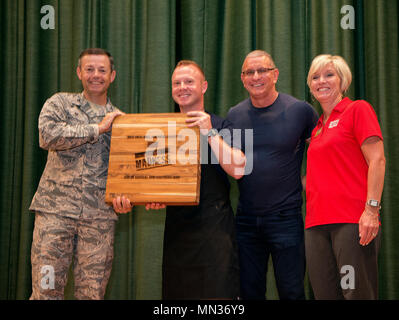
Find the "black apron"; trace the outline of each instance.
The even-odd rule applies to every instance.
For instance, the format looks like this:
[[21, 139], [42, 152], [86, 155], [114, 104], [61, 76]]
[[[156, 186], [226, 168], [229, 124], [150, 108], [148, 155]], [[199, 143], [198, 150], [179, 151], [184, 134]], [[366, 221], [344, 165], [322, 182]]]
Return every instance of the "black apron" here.
[[239, 296], [239, 273], [237, 249], [235, 235], [234, 215], [229, 198], [229, 184], [226, 174], [218, 164], [201, 164], [200, 202], [199, 206], [168, 206], [165, 225], [163, 259], [163, 299], [233, 299]]

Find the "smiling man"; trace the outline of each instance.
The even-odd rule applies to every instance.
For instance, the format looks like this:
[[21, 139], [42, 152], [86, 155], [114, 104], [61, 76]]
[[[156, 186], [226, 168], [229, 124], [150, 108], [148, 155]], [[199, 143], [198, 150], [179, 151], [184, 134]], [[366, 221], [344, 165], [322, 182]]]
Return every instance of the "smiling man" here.
[[117, 216], [113, 209], [104, 202], [110, 144], [110, 133], [111, 125], [116, 116], [123, 114], [111, 102], [107, 96], [108, 87], [114, 81], [116, 73], [114, 69], [112, 56], [103, 49], [94, 48], [85, 50], [80, 54], [77, 75], [82, 82], [83, 93], [57, 93], [46, 101], [39, 116], [39, 145], [48, 151], [47, 163], [29, 210], [35, 211], [35, 223], [31, 253], [32, 271], [32, 291], [31, 299], [63, 299], [69, 268], [73, 258], [75, 298], [80, 299], [103, 299], [106, 287], [111, 271], [113, 256], [114, 229]]
[[[235, 236], [234, 215], [230, 201], [230, 186], [227, 174], [237, 179], [243, 176], [246, 157], [242, 151], [227, 144], [219, 133], [222, 129], [229, 130], [229, 125], [223, 118], [205, 112], [204, 97], [208, 85], [201, 67], [192, 60], [182, 60], [177, 65], [172, 75], [172, 97], [179, 107], [181, 112], [188, 115], [188, 127], [199, 126], [201, 134], [201, 167], [200, 200], [198, 206], [167, 206], [166, 213], [163, 253], [162, 288], [163, 299], [233, 299], [238, 297], [239, 291], [239, 278], [237, 249]], [[129, 199], [119, 197], [114, 200], [114, 207], [117, 212], [124, 213], [132, 209]], [[153, 203], [146, 206], [147, 210], [165, 208], [164, 204]], [[218, 164], [211, 161], [212, 156], [218, 159]]]
[[[241, 80], [250, 97], [229, 110], [227, 117], [235, 129], [253, 129], [253, 168], [251, 174], [243, 176], [238, 182], [240, 194], [236, 218], [240, 266], [241, 294], [244, 299], [265, 299], [266, 289], [266, 278], [269, 256], [271, 255], [273, 263], [276, 283], [280, 299], [305, 299], [303, 282], [305, 270], [304, 241], [304, 231], [301, 211], [302, 201], [302, 189], [300, 173], [305, 144], [315, 126], [318, 116], [314, 109], [307, 103], [284, 93], [279, 93], [276, 88], [279, 72], [270, 55], [262, 50], [256, 50], [247, 55], [242, 67]], [[245, 149], [245, 140], [243, 135], [241, 146]]]
[[[172, 75], [172, 97], [179, 106], [181, 112], [189, 115], [188, 127], [199, 126], [201, 134], [201, 150], [208, 148], [207, 156], [213, 154], [219, 159], [219, 164], [212, 164], [210, 158], [206, 159], [201, 158], [200, 202], [198, 206], [168, 206], [165, 225], [163, 261], [163, 299], [233, 299], [237, 297], [239, 286], [238, 261], [234, 225], [234, 217], [229, 196], [229, 183], [226, 173], [237, 179], [243, 175], [243, 169], [239, 175], [235, 169], [242, 168], [245, 163], [245, 156], [240, 150], [231, 148], [217, 132], [226, 127], [226, 121], [218, 116], [205, 112], [204, 101], [204, 95], [208, 87], [203, 71], [195, 62], [188, 60], [182, 60], [177, 65]], [[235, 159], [241, 160], [236, 163]]]
[[180, 66], [174, 70], [172, 77], [172, 96], [174, 100], [179, 106], [181, 112], [186, 113], [192, 111], [204, 111], [204, 95], [208, 87], [208, 82], [206, 81], [201, 69], [195, 68], [195, 65], [185, 64], [182, 62]]
[[96, 54], [85, 54], [88, 52], [95, 52], [95, 50], [91, 51], [86, 51], [82, 53], [79, 59], [77, 70], [76, 70], [78, 77], [81, 81], [84, 89], [83, 93], [86, 99], [91, 102], [100, 105], [105, 105], [107, 101], [107, 92], [110, 85], [114, 80], [117, 72], [114, 69], [114, 65], [112, 56]]

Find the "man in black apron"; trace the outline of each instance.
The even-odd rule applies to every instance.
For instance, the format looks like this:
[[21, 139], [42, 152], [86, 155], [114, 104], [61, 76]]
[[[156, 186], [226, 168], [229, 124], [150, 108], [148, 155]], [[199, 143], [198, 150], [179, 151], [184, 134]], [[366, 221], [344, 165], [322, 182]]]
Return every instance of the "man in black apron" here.
[[[215, 115], [206, 113], [204, 107], [204, 96], [208, 85], [202, 70], [194, 61], [184, 60], [178, 63], [172, 75], [172, 97], [179, 106], [181, 112], [190, 116], [188, 123], [189, 127], [199, 126], [201, 134], [201, 170], [200, 201], [198, 206], [168, 206], [165, 225], [163, 257], [163, 281], [162, 285], [163, 299], [234, 299], [239, 297], [239, 272], [237, 248], [235, 237], [234, 215], [229, 198], [230, 188], [227, 173], [236, 179], [243, 177], [246, 159], [241, 150], [230, 147], [218, 133], [223, 129], [230, 130], [227, 121]], [[129, 212], [132, 206], [129, 200], [117, 197], [114, 201], [114, 207], [117, 212]], [[146, 209], [157, 209], [166, 207], [161, 204], [147, 204]]]

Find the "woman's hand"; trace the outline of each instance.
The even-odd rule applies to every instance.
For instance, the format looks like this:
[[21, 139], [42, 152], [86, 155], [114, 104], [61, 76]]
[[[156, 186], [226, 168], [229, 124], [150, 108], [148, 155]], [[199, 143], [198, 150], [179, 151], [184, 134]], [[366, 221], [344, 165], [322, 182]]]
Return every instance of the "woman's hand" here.
[[359, 240], [360, 245], [364, 246], [369, 244], [377, 235], [379, 230], [379, 219], [378, 210], [369, 208], [368, 208], [366, 204], [366, 207], [359, 220], [359, 232], [360, 242]]

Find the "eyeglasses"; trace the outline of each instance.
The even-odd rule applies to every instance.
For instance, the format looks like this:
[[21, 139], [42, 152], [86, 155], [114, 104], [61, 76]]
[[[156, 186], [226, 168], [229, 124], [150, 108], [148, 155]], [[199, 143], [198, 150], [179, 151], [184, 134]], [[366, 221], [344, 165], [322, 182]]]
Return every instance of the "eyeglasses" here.
[[257, 75], [261, 75], [265, 74], [265, 73], [273, 70], [276, 69], [275, 67], [273, 68], [260, 68], [255, 70], [251, 69], [246, 70], [241, 73], [247, 76], [254, 76], [256, 71], [259, 74]]

